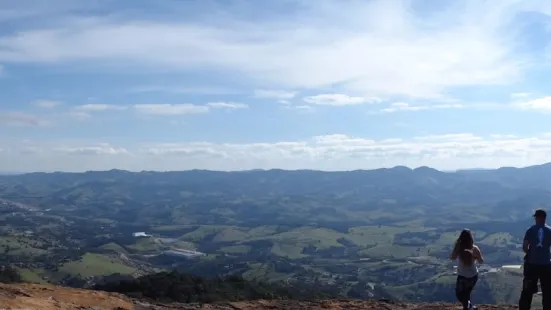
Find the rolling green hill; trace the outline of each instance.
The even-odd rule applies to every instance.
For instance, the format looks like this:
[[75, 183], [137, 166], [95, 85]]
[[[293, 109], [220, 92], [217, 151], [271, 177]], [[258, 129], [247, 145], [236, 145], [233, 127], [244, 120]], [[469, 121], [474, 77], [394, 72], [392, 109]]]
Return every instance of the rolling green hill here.
[[[520, 289], [521, 277], [516, 273], [501, 269], [501, 265], [520, 264], [522, 255], [519, 246], [524, 231], [531, 223], [530, 214], [535, 207], [549, 207], [551, 203], [551, 164], [532, 167], [474, 171], [444, 172], [425, 167], [414, 169], [403, 167], [365, 171], [336, 172], [271, 170], [267, 171], [220, 172], [214, 171], [144, 172], [113, 171], [77, 173], [40, 173], [0, 176], [0, 207], [2, 263], [17, 265], [25, 279], [36, 282], [52, 282], [84, 287], [93, 285], [106, 276], [116, 274], [135, 277], [171, 269], [204, 276], [225, 276], [237, 274], [251, 280], [298, 285], [315, 285], [346, 297], [363, 298], [375, 297], [453, 301], [453, 263], [446, 259], [459, 231], [466, 226], [472, 229], [489, 265], [485, 266], [475, 296], [483, 302], [515, 302]], [[138, 231], [146, 234], [134, 236]]]

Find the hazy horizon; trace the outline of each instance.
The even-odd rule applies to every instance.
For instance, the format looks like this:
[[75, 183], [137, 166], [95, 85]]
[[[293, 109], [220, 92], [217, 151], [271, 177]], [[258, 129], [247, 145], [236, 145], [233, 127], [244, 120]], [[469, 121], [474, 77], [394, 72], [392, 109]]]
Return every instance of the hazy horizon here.
[[382, 167], [378, 167], [367, 169], [362, 169], [334, 170], [312, 169], [302, 168], [294, 169], [268, 168], [236, 169], [230, 170], [199, 169], [197, 168], [178, 170], [131, 170], [115, 168], [110, 168], [99, 170], [54, 170], [32, 171], [19, 171], [15, 172], [5, 171], [0, 171], [0, 175], [18, 175], [34, 173], [76, 173], [97, 172], [120, 171], [125, 171], [134, 173], [147, 172], [175, 172], [198, 171], [230, 172], [266, 171], [276, 170], [289, 171], [309, 171], [332, 172], [342, 172], [365, 171], [370, 171], [380, 169], [390, 169], [400, 167], [405, 167], [412, 170], [424, 167], [435, 169], [441, 172], [450, 173], [461, 171], [475, 171], [494, 170], [502, 168], [524, 168], [534, 166], [544, 165], [548, 163], [543, 163], [541, 164], [523, 166], [505, 166], [493, 168], [464, 168], [452, 170], [439, 169], [429, 166], [422, 166], [412, 167], [401, 165]]

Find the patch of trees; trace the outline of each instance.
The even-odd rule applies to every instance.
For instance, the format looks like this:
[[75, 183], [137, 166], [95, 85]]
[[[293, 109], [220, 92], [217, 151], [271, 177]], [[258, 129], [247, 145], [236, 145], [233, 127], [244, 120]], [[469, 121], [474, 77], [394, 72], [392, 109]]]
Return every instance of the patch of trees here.
[[241, 270], [245, 271], [248, 267], [247, 263], [237, 258], [229, 257], [226, 257], [217, 259], [215, 264], [211, 263], [213, 262], [199, 260], [189, 259], [185, 260], [179, 264], [175, 269], [182, 274], [191, 273], [198, 276], [205, 277], [215, 277], [221, 275], [236, 274]]
[[77, 288], [82, 288], [86, 286], [87, 282], [87, 281], [79, 277], [77, 277], [68, 275], [62, 279], [59, 282], [58, 280], [58, 284], [70, 287]]
[[121, 293], [131, 297], [152, 299], [157, 301], [194, 302], [235, 301], [243, 300], [266, 299], [310, 299], [329, 297], [323, 293], [303, 287], [284, 287], [271, 284], [245, 281], [241, 276], [234, 275], [225, 277], [206, 278], [182, 273], [174, 272], [164, 272], [140, 277], [134, 280], [124, 280], [95, 285], [94, 289]]
[[336, 231], [340, 233], [348, 233], [350, 229], [358, 226], [362, 226], [367, 225], [365, 221], [352, 220], [346, 219], [348, 220], [338, 221], [318, 221], [317, 225], [314, 226], [324, 228], [330, 229]]
[[290, 262], [285, 260], [280, 260], [282, 261], [274, 261], [273, 263], [274, 271], [281, 273], [287, 273], [287, 274], [304, 272], [305, 270], [303, 267], [295, 263]]
[[[158, 228], [154, 228], [151, 230], [156, 233], [168, 238], [178, 238], [186, 234], [195, 230], [201, 226], [191, 226], [189, 227], [185, 227], [177, 229], [172, 230], [162, 230]], [[142, 230], [147, 232], [149, 230]]]
[[131, 281], [135, 279], [135, 278], [129, 275], [126, 275], [118, 273], [115, 273], [110, 275], [98, 277], [95, 281], [96, 284], [104, 284], [112, 282], [121, 281]]
[[302, 253], [308, 255], [315, 255], [320, 257], [335, 258], [348, 258], [348, 259], [357, 257], [355, 255], [351, 255], [351, 252], [354, 254], [358, 251], [349, 251], [346, 247], [337, 247], [333, 246], [325, 249], [319, 249], [314, 246], [310, 245], [303, 248]]
[[214, 237], [218, 234], [216, 233], [208, 233], [210, 234], [205, 234], [197, 248], [198, 251], [205, 253], [210, 253], [214, 252], [219, 248], [226, 246], [236, 245], [235, 244], [234, 242], [213, 242]]
[[346, 238], [342, 237], [338, 239], [337, 238], [337, 242], [348, 248], [357, 248], [358, 246], [353, 242]]
[[363, 282], [358, 282], [358, 283], [351, 287], [349, 291], [347, 292], [347, 296], [348, 298], [357, 299], [369, 299], [373, 297], [373, 293], [368, 291], [368, 287], [367, 283]]
[[442, 236], [438, 233], [430, 232], [408, 232], [396, 234], [393, 243], [398, 245], [415, 246], [424, 246], [429, 244], [433, 244], [435, 242]]
[[0, 283], [6, 283], [8, 284], [13, 283], [17, 283], [22, 282], [22, 279], [18, 271], [14, 268], [8, 265], [2, 265], [4, 266], [0, 266]]
[[256, 241], [251, 241], [243, 242], [244, 245], [248, 245], [252, 247], [250, 248], [257, 249], [255, 248], [271, 249], [274, 243], [270, 240], [254, 240]]

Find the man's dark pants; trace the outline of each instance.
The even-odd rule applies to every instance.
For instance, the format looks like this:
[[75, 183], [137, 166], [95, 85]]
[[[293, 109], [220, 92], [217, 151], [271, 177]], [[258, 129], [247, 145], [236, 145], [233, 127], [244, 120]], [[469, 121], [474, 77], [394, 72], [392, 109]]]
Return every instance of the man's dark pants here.
[[539, 265], [524, 263], [524, 274], [523, 285], [519, 303], [519, 310], [529, 310], [531, 306], [533, 294], [537, 292], [538, 281], [540, 282], [542, 293], [542, 304], [544, 310], [551, 310], [551, 265]]

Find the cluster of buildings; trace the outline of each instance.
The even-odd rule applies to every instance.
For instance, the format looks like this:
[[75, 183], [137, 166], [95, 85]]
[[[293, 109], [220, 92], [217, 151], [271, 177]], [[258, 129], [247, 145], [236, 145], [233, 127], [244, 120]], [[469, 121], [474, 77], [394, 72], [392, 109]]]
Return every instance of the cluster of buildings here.
[[149, 235], [144, 232], [134, 232], [133, 235], [135, 237], [149, 237], [152, 235]]
[[[481, 274], [498, 272], [502, 270], [518, 270], [522, 268], [522, 265], [503, 265], [500, 267], [494, 267], [486, 264], [482, 264], [478, 266], [479, 273]], [[457, 265], [453, 266], [454, 271], [453, 275], [457, 274]]]
[[[171, 248], [173, 249], [166, 250], [162, 252], [162, 254], [172, 256], [190, 258], [202, 256], [207, 255], [204, 253], [192, 250], [183, 249]], [[147, 234], [144, 232], [134, 232], [132, 236], [137, 238], [148, 237], [154, 237], [151, 235]], [[172, 241], [176, 241], [174, 240], [169, 240]]]
[[176, 256], [190, 258], [195, 257], [204, 256], [207, 254], [200, 252], [191, 250], [177, 249], [173, 249], [165, 251], [164, 250], [163, 254], [172, 256]]

